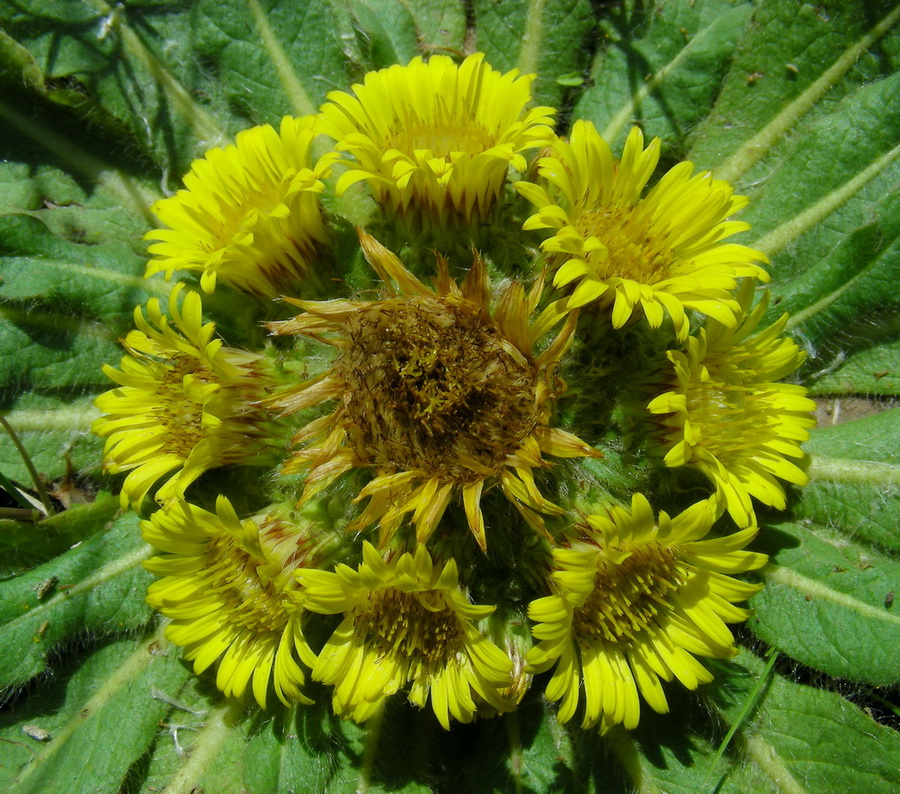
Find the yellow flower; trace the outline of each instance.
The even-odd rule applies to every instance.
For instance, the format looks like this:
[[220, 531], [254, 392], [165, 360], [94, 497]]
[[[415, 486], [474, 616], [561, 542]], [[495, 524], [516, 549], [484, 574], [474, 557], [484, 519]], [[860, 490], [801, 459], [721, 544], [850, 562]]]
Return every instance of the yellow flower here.
[[400, 216], [413, 214], [444, 226], [460, 219], [470, 224], [486, 217], [500, 195], [509, 165], [522, 172], [527, 164], [522, 152], [548, 144], [552, 139], [552, 107], [527, 108], [533, 75], [519, 77], [516, 69], [504, 75], [490, 67], [481, 53], [469, 56], [458, 67], [448, 56], [434, 55], [425, 63], [417, 56], [406, 66], [397, 65], [365, 75], [363, 84], [352, 86], [356, 96], [343, 92], [330, 92], [321, 112], [320, 130], [337, 141], [336, 149], [350, 154], [352, 166], [338, 179], [338, 194], [357, 181], [368, 180], [377, 202]]
[[[278, 334], [306, 336], [336, 345], [343, 353], [330, 369], [317, 379], [275, 393], [268, 402], [286, 415], [331, 400], [339, 400], [334, 412], [311, 422], [293, 438], [300, 449], [285, 463], [285, 473], [307, 472], [304, 500], [355, 466], [374, 468], [376, 477], [361, 490], [358, 499], [371, 499], [350, 528], [360, 530], [380, 521], [382, 546], [389, 541], [407, 513], [412, 513], [418, 541], [423, 542], [432, 534], [455, 491], [460, 491], [469, 526], [482, 549], [486, 548], [485, 526], [479, 502], [486, 482], [498, 480], [505, 494], [534, 528], [545, 531], [540, 513], [557, 514], [563, 512], [540, 494], [531, 469], [546, 465], [541, 453], [564, 457], [599, 455], [589, 446], [569, 433], [547, 426], [552, 400], [564, 386], [552, 373], [571, 340], [574, 324], [572, 318], [542, 354], [532, 355], [533, 343], [561, 318], [553, 307], [528, 325], [540, 293], [540, 282], [527, 297], [521, 284], [513, 280], [490, 315], [490, 282], [483, 263], [478, 257], [460, 287], [448, 276], [446, 262], [440, 259], [435, 292], [417, 280], [394, 255], [367, 234], [359, 234], [368, 261], [381, 277], [390, 296], [379, 301], [291, 301], [306, 313], [268, 326]], [[399, 285], [399, 293], [392, 292], [391, 280]]]
[[455, 560], [436, 567], [424, 545], [386, 562], [369, 542], [363, 542], [363, 561], [356, 571], [340, 563], [334, 572], [306, 569], [296, 572], [302, 588], [301, 601], [308, 610], [325, 614], [345, 614], [342, 621], [319, 654], [311, 672], [314, 679], [334, 686], [333, 707], [336, 714], [362, 722], [374, 714], [386, 699], [410, 682], [409, 701], [422, 708], [430, 697], [432, 709], [442, 726], [449, 730], [450, 718], [466, 723], [473, 720], [480, 700], [503, 712], [513, 707], [498, 691], [512, 683], [512, 661], [473, 624], [491, 614], [496, 607], [472, 605], [459, 585]]
[[164, 633], [170, 641], [185, 648], [185, 659], [193, 661], [194, 671], [199, 674], [219, 660], [216, 684], [225, 695], [241, 697], [249, 686], [257, 702], [265, 709], [268, 684], [272, 680], [277, 697], [287, 705], [296, 701], [311, 703], [299, 690], [305, 679], [297, 658], [310, 666], [315, 658], [304, 639], [300, 624], [300, 611], [289, 593], [297, 588], [291, 574], [294, 569], [310, 562], [309, 540], [298, 526], [274, 519], [240, 521], [227, 498], [219, 496], [214, 514], [181, 500], [171, 503], [142, 523], [144, 540], [167, 554], [147, 560], [144, 567], [162, 578], [149, 586], [146, 602], [171, 620]]
[[153, 211], [166, 227], [149, 232], [146, 239], [159, 241], [147, 249], [153, 257], [148, 264], [147, 276], [164, 271], [168, 280], [176, 270], [200, 271], [200, 283], [205, 293], [213, 292], [218, 279], [239, 290], [272, 298], [316, 277], [315, 268], [328, 239], [318, 197], [336, 154], [328, 154], [313, 164], [314, 117], [283, 118], [279, 134], [270, 124], [239, 132], [234, 145], [209, 150], [203, 158], [195, 161], [184, 179], [185, 189], [154, 204]]
[[795, 371], [805, 356], [792, 339], [783, 336], [787, 314], [764, 331], [752, 335], [768, 306], [768, 292], [753, 310], [748, 312], [755, 286], [748, 279], [737, 296], [743, 313], [736, 329], [712, 320], [688, 341], [685, 351], [671, 350], [666, 354], [673, 368], [667, 378], [671, 389], [652, 400], [646, 409], [657, 417], [660, 428], [656, 444], [665, 454], [665, 465], [672, 467], [686, 465], [703, 471], [724, 498], [731, 516], [740, 527], [756, 522], [750, 496], [778, 509], [786, 508], [785, 491], [778, 478], [803, 486], [809, 478], [792, 460], [804, 457], [800, 445], [808, 438], [808, 429], [814, 426], [815, 403], [807, 397], [805, 387], [775, 382]]
[[709, 672], [695, 659], [695, 655], [726, 659], [734, 654], [734, 639], [725, 622], [745, 621], [750, 612], [732, 605], [753, 595], [760, 588], [725, 575], [756, 569], [766, 563], [765, 555], [740, 550], [756, 535], [755, 526], [728, 536], [703, 540], [719, 511], [714, 500], [696, 503], [674, 518], [661, 511], [657, 522], [644, 495], [634, 494], [631, 511], [616, 506], [605, 515], [588, 516], [584, 539], [554, 550], [553, 594], [531, 602], [528, 616], [537, 623], [532, 632], [538, 643], [526, 654], [527, 669], [538, 674], [556, 665], [545, 694], [549, 700], [561, 700], [558, 717], [562, 723], [572, 719], [583, 693], [583, 728], [599, 724], [603, 733], [618, 722], [630, 729], [639, 724], [639, 693], [656, 712], [665, 713], [669, 708], [660, 682], [676, 678], [690, 690], [713, 679]]
[[129, 472], [121, 491], [122, 504], [138, 509], [151, 486], [166, 474], [172, 474], [156, 495], [162, 500], [184, 495], [184, 491], [198, 476], [210, 468], [245, 461], [259, 452], [266, 433], [262, 412], [253, 405], [264, 396], [266, 383], [259, 356], [224, 346], [221, 339], [213, 339], [215, 323], [203, 324], [200, 295], [187, 290], [180, 310], [177, 306], [184, 284], [175, 286], [168, 301], [171, 320], [162, 314], [158, 299], [151, 299], [147, 306], [148, 321], [138, 306], [134, 313], [137, 330], [130, 331], [123, 343], [128, 353], [122, 358], [119, 370], [105, 364], [104, 373], [119, 386], [98, 396], [94, 402], [104, 414], [92, 426], [93, 433], [106, 438], [103, 466], [110, 473]]
[[555, 233], [541, 244], [557, 269], [553, 281], [556, 287], [575, 285], [566, 302], [571, 309], [594, 301], [611, 312], [612, 326], [619, 329], [635, 315], [643, 314], [651, 327], [659, 327], [668, 312], [680, 340], [687, 336], [690, 324], [685, 310], [690, 308], [734, 327], [737, 305], [730, 295], [740, 277], [750, 276], [766, 280], [766, 273], [755, 263], [768, 261], [762, 253], [742, 245], [721, 243], [723, 239], [748, 228], [748, 224], [727, 219], [748, 203], [744, 197], [734, 195], [730, 185], [703, 172], [692, 176], [693, 164], [685, 161], [675, 166], [642, 198], [642, 193], [658, 162], [660, 140], [656, 139], [644, 150], [641, 130], [632, 128], [620, 160], [614, 160], [608, 146], [590, 122], [576, 121], [569, 142], [557, 141], [550, 156], [540, 159], [539, 170], [548, 187], [519, 181], [515, 188], [539, 209], [524, 223], [524, 229], [550, 229]]

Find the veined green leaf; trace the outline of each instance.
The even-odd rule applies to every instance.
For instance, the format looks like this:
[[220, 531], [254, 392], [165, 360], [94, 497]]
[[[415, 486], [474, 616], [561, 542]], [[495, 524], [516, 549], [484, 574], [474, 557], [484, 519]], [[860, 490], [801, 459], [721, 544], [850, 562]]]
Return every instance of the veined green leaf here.
[[566, 88], [557, 82], [559, 77], [574, 72], [581, 73], [586, 69], [588, 62], [585, 44], [592, 32], [589, 4], [583, 0], [540, 0], [491, 2], [476, 0], [473, 5], [477, 48], [486, 54], [488, 62], [503, 71], [517, 67], [522, 74], [537, 74], [533, 89], [535, 103], [559, 107]]
[[[757, 246], [773, 259], [770, 270], [783, 285], [800, 270], [807, 270], [808, 263], [824, 259], [845, 236], [876, 219], [889, 239], [897, 236], [897, 199], [884, 198], [900, 172], [898, 137], [900, 133], [900, 112], [895, 111], [900, 97], [900, 76], [894, 75], [859, 88], [835, 106], [835, 110], [793, 135], [794, 150], [776, 165], [761, 183], [749, 191], [753, 201], [742, 217], [752, 224]], [[803, 304], [795, 305], [786, 296], [786, 308], [795, 311], [803, 309]], [[774, 206], [790, 207], [790, 215], [773, 212]], [[783, 288], [775, 294], [791, 294]]]
[[826, 9], [809, 4], [800, 5], [784, 0], [769, 0], [760, 4], [736, 50], [735, 57], [715, 106], [697, 131], [691, 157], [704, 166], [718, 165], [716, 176], [744, 185], [769, 173], [772, 164], [764, 163], [751, 171], [759, 161], [793, 149], [793, 139], [786, 134], [833, 111], [835, 102], [858, 86], [895, 68], [891, 60], [892, 46], [879, 50], [874, 47], [885, 35], [896, 36], [892, 29], [899, 12], [891, 1], [874, 4], [835, 3]]
[[[173, 742], [179, 739], [180, 717], [171, 706], [189, 673], [159, 631], [145, 640], [122, 639], [99, 647], [88, 654], [83, 664], [46, 688], [43, 697], [15, 702], [0, 733], [12, 746], [8, 763], [0, 767], [4, 789], [10, 792], [61, 792], [117, 789], [140, 782], [141, 764], [134, 761], [153, 751], [157, 742]], [[35, 739], [39, 731], [46, 732], [46, 740]], [[52, 707], [58, 700], [63, 707]]]
[[[183, 13], [171, 13], [161, 7], [140, 10], [99, 0], [79, 0], [54, 4], [55, 10], [42, 3], [15, 4], [15, 13], [4, 12], [4, 29], [11, 38], [27, 47], [35, 60], [27, 66], [32, 77], [27, 83], [45, 120], [70, 113], [82, 118], [109, 140], [141, 154], [140, 171], [152, 174], [154, 162], [162, 172], [172, 168], [181, 172], [194, 155], [198, 142], [202, 149], [223, 141], [223, 133], [209, 112], [192, 94], [195, 87], [209, 88], [190, 53], [190, 17]], [[120, 153], [107, 149], [107, 157], [118, 159]]]
[[0, 583], [0, 640], [8, 647], [17, 649], [16, 654], [4, 654], [0, 664], [0, 686], [5, 690], [22, 685], [46, 669], [50, 654], [64, 643], [85, 634], [96, 636], [114, 634], [145, 626], [152, 614], [141, 597], [151, 577], [140, 567], [153, 551], [140, 538], [138, 519], [134, 514], [127, 514], [116, 521], [107, 531], [94, 536], [53, 560], [20, 576]]
[[[86, 190], [82, 180], [58, 168], [44, 165], [32, 166], [25, 162], [0, 162], [0, 215], [28, 215], [41, 221], [60, 243], [57, 250], [63, 250], [62, 241], [90, 245], [97, 245], [114, 241], [143, 256], [147, 247], [142, 238], [148, 227], [148, 219], [128, 205], [123, 206], [121, 198], [104, 189]], [[21, 220], [5, 221], [17, 224], [27, 233], [19, 242], [20, 250], [27, 251], [29, 246], [34, 246], [43, 235], [39, 227], [29, 227], [35, 232], [31, 240]], [[148, 194], [145, 204], [148, 213], [151, 198]], [[13, 231], [5, 226], [4, 237]], [[8, 251], [4, 244], [4, 254]]]
[[368, 69], [384, 68], [397, 63], [405, 64], [415, 56], [420, 54], [415, 24], [409, 8], [402, 0], [361, 0], [349, 4], [359, 44], [361, 56]]
[[845, 532], [879, 548], [900, 552], [900, 462], [897, 451], [900, 447], [900, 411], [894, 409], [847, 423], [816, 429], [806, 447], [812, 455], [810, 470], [811, 483], [800, 492], [795, 514], [825, 526], [838, 526]]
[[756, 612], [748, 624], [760, 638], [807, 665], [835, 676], [882, 686], [894, 686], [900, 679], [900, 661], [896, 653], [900, 637], [900, 618], [888, 598], [900, 576], [900, 564], [868, 547], [853, 543], [843, 536], [835, 536], [825, 527], [806, 522], [802, 524], [781, 524], [766, 531], [758, 544], [770, 554], [770, 563], [760, 572], [766, 587], [749, 602]]
[[[900, 738], [895, 731], [878, 724], [861, 710], [836, 693], [798, 683], [783, 675], [775, 674], [765, 689], [752, 721], [741, 730], [739, 744], [748, 760], [756, 769], [756, 782], [748, 781], [749, 791], [772, 790], [782, 792], [863, 790], [888, 794], [900, 783], [896, 760], [900, 755]], [[762, 671], [762, 663], [745, 650], [735, 661], [757, 675]], [[733, 718], [739, 703], [723, 710], [727, 719]]]
[[819, 373], [811, 385], [811, 393], [818, 395], [851, 395], [858, 394], [890, 397], [900, 394], [900, 339], [893, 339], [835, 359], [832, 365]]
[[338, 10], [338, 4], [320, 0], [299, 4], [286, 4], [260, 0], [224, 4], [213, 0], [201, 0], [191, 10], [193, 46], [197, 54], [217, 76], [217, 90], [222, 91], [231, 111], [242, 119], [241, 127], [256, 123], [278, 123], [285, 114], [301, 115], [316, 112], [327, 91], [348, 88], [344, 41], [354, 35], [349, 17]]
[[[90, 433], [90, 424], [99, 414], [90, 398], [72, 399], [53, 396], [46, 397], [33, 393], [26, 393], [13, 403], [13, 407], [4, 413], [6, 418], [24, 445], [38, 472], [51, 483], [65, 477], [68, 468], [80, 472], [97, 472], [103, 441]], [[0, 449], [0, 469], [10, 478], [27, 485], [31, 481], [26, 467], [15, 447], [6, 441], [4, 433], [4, 441]], [[92, 380], [91, 384], [97, 384], [99, 380]]]
[[631, 125], [639, 124], [647, 140], [657, 137], [663, 138], [667, 151], [684, 151], [688, 137], [714, 102], [738, 41], [754, 8], [748, 3], [734, 3], [729, 0], [701, 0], [695, 3], [668, 2], [651, 6], [625, 4], [611, 11], [610, 17], [602, 22], [600, 47], [590, 72], [590, 85], [575, 105], [574, 116], [591, 120], [611, 146], [620, 146]]
[[[18, 522], [0, 519], [0, 549], [4, 554], [0, 576], [8, 576], [20, 572], [23, 567], [47, 560], [105, 528], [119, 509], [119, 498], [101, 493], [96, 501], [74, 504], [61, 512], [36, 522]], [[70, 484], [71, 489], [77, 488], [76, 484]], [[78, 496], [73, 493], [67, 495]]]

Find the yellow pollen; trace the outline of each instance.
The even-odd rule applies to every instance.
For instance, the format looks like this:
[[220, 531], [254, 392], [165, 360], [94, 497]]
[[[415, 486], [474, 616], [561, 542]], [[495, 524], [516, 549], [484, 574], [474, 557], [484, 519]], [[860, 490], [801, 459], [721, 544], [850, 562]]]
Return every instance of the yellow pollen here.
[[616, 643], [633, 639], [638, 633], [649, 626], [659, 611], [660, 606], [665, 606], [667, 594], [679, 586], [676, 553], [672, 550], [655, 543], [633, 548], [631, 555], [618, 565], [598, 554], [593, 590], [584, 604], [574, 612], [573, 633], [589, 643], [597, 638]]
[[[211, 235], [206, 241], [201, 241], [203, 249], [211, 254], [236, 243], [247, 242], [252, 244], [252, 237], [248, 240], [242, 239], [250, 234], [261, 218], [266, 218], [285, 198], [285, 186], [295, 174], [294, 170], [287, 172], [278, 182], [256, 184], [255, 189], [250, 188], [252, 201], [242, 200], [235, 196], [231, 202], [223, 201], [220, 208], [221, 214], [217, 219], [210, 217], [208, 223]], [[298, 239], [299, 244], [307, 241]]]
[[654, 220], [650, 214], [643, 210], [640, 203], [632, 207], [606, 207], [585, 213], [576, 220], [575, 227], [584, 238], [595, 237], [607, 248], [607, 255], [602, 258], [598, 256], [589, 260], [599, 278], [618, 277], [652, 285], [669, 277], [669, 270], [676, 257], [668, 241], [668, 235], [654, 227]]
[[434, 156], [450, 162], [460, 153], [477, 154], [492, 146], [494, 142], [485, 127], [473, 117], [463, 118], [450, 116], [445, 109], [438, 119], [425, 122], [415, 117], [406, 117], [401, 124], [391, 129], [385, 137], [385, 149], [397, 149], [412, 158], [417, 151], [430, 150]]
[[210, 543], [206, 554], [205, 577], [209, 592], [214, 592], [224, 603], [222, 613], [227, 614], [232, 624], [246, 628], [256, 634], [267, 632], [282, 632], [287, 622], [287, 617], [281, 599], [271, 584], [262, 584], [257, 571], [258, 561], [246, 552], [232, 538], [217, 538]]
[[[374, 645], [381, 655], [398, 655], [412, 662], [433, 663], [444, 663], [463, 645], [459, 619], [454, 611], [443, 604], [443, 595], [438, 591], [428, 591], [407, 593], [395, 588], [388, 588], [383, 590], [372, 592], [357, 614], [357, 625], [363, 624], [371, 634]], [[423, 604], [423, 600], [429, 601], [429, 609]]]
[[451, 298], [415, 297], [382, 301], [351, 316], [344, 327], [349, 346], [336, 365], [348, 389], [343, 402], [351, 430], [350, 436], [360, 455], [385, 470], [419, 470], [440, 478], [466, 481], [480, 478], [464, 462], [472, 460], [497, 471], [533, 430], [536, 423], [537, 369], [522, 357], [515, 357], [495, 324], [475, 303]]
[[167, 431], [164, 452], [186, 458], [202, 437], [202, 404], [187, 398], [183, 386], [184, 377], [191, 376], [199, 382], [209, 382], [213, 379], [212, 374], [193, 359], [186, 357], [175, 357], [161, 380], [158, 390], [159, 405], [152, 410], [154, 414]]
[[760, 435], [766, 426], [766, 418], [771, 412], [771, 406], [768, 401], [772, 395], [770, 391], [761, 391], [757, 385], [746, 386], [740, 384], [753, 382], [748, 376], [735, 373], [733, 383], [715, 377], [707, 382], [691, 383], [686, 392], [689, 417], [695, 427], [728, 427], [728, 434], [718, 433], [707, 435], [699, 443], [720, 459], [728, 455], [758, 448]]

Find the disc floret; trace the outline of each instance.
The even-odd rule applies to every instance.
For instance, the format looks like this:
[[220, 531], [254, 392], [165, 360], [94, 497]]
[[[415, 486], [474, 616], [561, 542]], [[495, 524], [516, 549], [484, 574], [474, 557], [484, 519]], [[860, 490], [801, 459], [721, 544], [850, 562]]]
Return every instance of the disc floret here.
[[687, 341], [686, 349], [667, 351], [670, 368], [664, 377], [670, 389], [649, 402], [647, 409], [658, 425], [651, 442], [669, 467], [686, 466], [700, 470], [711, 480], [726, 503], [728, 511], [739, 526], [748, 526], [756, 521], [751, 495], [764, 504], [783, 510], [786, 506], [785, 490], [779, 480], [802, 486], [809, 480], [798, 464], [804, 453], [801, 448], [815, 422], [812, 413], [816, 406], [801, 385], [776, 382], [793, 372], [806, 356], [793, 340], [783, 335], [787, 314], [762, 331], [755, 332], [768, 306], [767, 294], [751, 309], [755, 284], [747, 280], [738, 295], [742, 316], [736, 329], [712, 320]]
[[168, 280], [178, 270], [199, 272], [201, 288], [210, 294], [219, 280], [240, 291], [271, 297], [317, 278], [316, 269], [329, 242], [318, 198], [336, 155], [330, 153], [315, 161], [312, 149], [316, 136], [314, 116], [295, 118], [285, 116], [277, 132], [271, 125], [263, 125], [239, 132], [233, 145], [212, 149], [194, 163], [184, 179], [185, 188], [153, 205], [153, 212], [166, 227], [148, 232], [146, 239], [158, 241], [149, 246], [150, 258], [146, 275], [163, 272]]
[[[194, 672], [201, 673], [218, 661], [216, 684], [224, 694], [241, 697], [249, 687], [256, 701], [265, 709], [270, 680], [279, 699], [287, 705], [295, 701], [311, 703], [300, 689], [306, 679], [299, 661], [310, 664], [315, 660], [301, 630], [301, 611], [288, 593], [297, 587], [291, 575], [283, 567], [285, 524], [264, 518], [240, 520], [226, 496], [218, 497], [215, 514], [179, 499], [142, 524], [144, 539], [164, 553], [146, 562], [145, 567], [162, 578], [148, 588], [147, 603], [172, 620], [166, 628], [166, 637], [174, 643], [185, 647], [185, 659], [193, 661]], [[292, 567], [317, 564], [310, 540], [298, 526], [292, 527]]]
[[338, 194], [361, 179], [368, 182], [378, 203], [395, 216], [438, 226], [469, 225], [487, 219], [505, 184], [508, 165], [523, 172], [528, 164], [523, 153], [548, 144], [555, 137], [551, 127], [554, 109], [547, 107], [526, 108], [531, 99], [530, 86], [534, 76], [520, 76], [516, 69], [503, 75], [486, 64], [483, 54], [477, 52], [458, 65], [445, 55], [435, 55], [425, 61], [416, 56], [407, 66], [397, 65], [367, 74], [362, 84], [352, 86], [355, 95], [332, 91], [321, 112], [320, 131], [336, 140], [335, 148], [350, 155], [349, 167], [337, 182]]

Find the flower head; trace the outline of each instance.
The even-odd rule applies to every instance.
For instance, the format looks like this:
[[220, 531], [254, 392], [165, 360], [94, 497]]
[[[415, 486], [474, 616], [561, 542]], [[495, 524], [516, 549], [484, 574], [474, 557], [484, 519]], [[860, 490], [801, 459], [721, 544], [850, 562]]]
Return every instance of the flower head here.
[[[96, 397], [96, 405], [105, 414], [93, 423], [92, 432], [106, 438], [103, 467], [110, 473], [129, 472], [122, 489], [122, 503], [138, 509], [151, 486], [164, 475], [172, 473], [157, 495], [162, 500], [184, 495], [184, 489], [209, 468], [245, 461], [258, 453], [266, 436], [266, 421], [255, 403], [264, 396], [266, 384], [261, 357], [222, 345], [222, 339], [214, 339], [215, 324], [203, 322], [200, 296], [177, 285], [169, 298], [169, 318], [163, 315], [157, 298], [147, 303], [147, 319], [138, 306], [134, 315], [137, 330], [130, 331], [123, 342], [127, 351], [118, 370], [106, 364], [103, 372], [119, 386]], [[178, 297], [184, 292], [184, 300], [179, 310]]]
[[632, 128], [620, 160], [614, 160], [608, 146], [590, 122], [576, 121], [569, 142], [557, 141], [550, 156], [540, 159], [538, 168], [548, 187], [521, 181], [515, 187], [539, 209], [525, 222], [525, 229], [550, 229], [554, 234], [542, 243], [556, 269], [553, 283], [558, 287], [574, 286], [566, 301], [571, 309], [594, 301], [610, 311], [613, 328], [620, 328], [636, 314], [644, 316], [651, 327], [659, 327], [668, 312], [680, 340], [688, 336], [689, 324], [685, 309], [693, 309], [733, 328], [738, 307], [730, 294], [741, 277], [767, 278], [756, 262], [766, 262], [764, 254], [742, 245], [721, 243], [725, 238], [750, 227], [728, 218], [748, 203], [725, 182], [713, 179], [707, 171], [692, 176], [693, 164], [684, 161], [671, 169], [645, 196], [641, 195], [658, 162], [660, 140], [656, 139], [645, 150], [640, 129]]
[[678, 680], [691, 690], [713, 678], [693, 655], [722, 658], [734, 655], [734, 639], [725, 622], [743, 621], [750, 613], [732, 605], [756, 593], [760, 587], [742, 582], [725, 575], [760, 568], [766, 561], [765, 555], [741, 550], [756, 534], [756, 527], [728, 536], [703, 540], [719, 512], [714, 500], [697, 503], [673, 518], [661, 511], [657, 522], [644, 495], [634, 494], [631, 511], [616, 507], [604, 515], [589, 516], [584, 539], [554, 550], [553, 594], [531, 602], [528, 616], [537, 623], [532, 632], [538, 642], [525, 657], [532, 672], [542, 672], [556, 665], [545, 695], [552, 700], [562, 700], [557, 718], [564, 723], [573, 717], [583, 692], [583, 728], [599, 723], [603, 731], [618, 723], [633, 729], [640, 719], [639, 693], [656, 712], [665, 713], [669, 709], [660, 681]]
[[538, 107], [527, 110], [533, 76], [519, 76], [516, 69], [504, 75], [490, 67], [479, 52], [457, 65], [447, 56], [434, 55], [425, 63], [417, 56], [406, 66], [397, 65], [367, 74], [362, 85], [353, 86], [355, 96], [340, 91], [327, 94], [330, 101], [323, 106], [320, 130], [337, 141], [336, 148], [351, 155], [353, 165], [338, 179], [337, 192], [358, 181], [367, 179], [378, 202], [399, 215], [415, 214], [443, 224], [462, 218], [467, 224], [485, 217], [498, 198], [506, 178], [508, 164], [522, 172], [527, 165], [522, 152], [548, 144], [554, 137], [551, 127], [553, 108]]
[[305, 679], [297, 658], [310, 665], [315, 658], [302, 635], [299, 609], [288, 593], [297, 586], [289, 571], [313, 562], [309, 539], [301, 529], [278, 520], [240, 520], [226, 497], [219, 496], [214, 514], [181, 500], [171, 503], [141, 524], [145, 540], [166, 554], [149, 559], [144, 567], [162, 578], [150, 585], [146, 602], [171, 620], [165, 631], [167, 639], [185, 648], [185, 658], [194, 662], [194, 671], [199, 674], [219, 660], [216, 684], [226, 695], [241, 697], [249, 686], [257, 702], [264, 708], [270, 679], [279, 699], [287, 705], [293, 701], [310, 702], [299, 690]]
[[[284, 466], [287, 473], [307, 471], [304, 499], [354, 467], [373, 467], [377, 476], [360, 491], [359, 499], [371, 498], [352, 528], [361, 529], [380, 521], [382, 544], [388, 541], [407, 513], [412, 513], [420, 543], [431, 535], [455, 491], [460, 491], [470, 528], [483, 550], [487, 546], [480, 501], [485, 482], [498, 480], [508, 498], [534, 527], [544, 528], [539, 513], [561, 513], [537, 489], [531, 469], [545, 465], [542, 452], [565, 457], [598, 455], [592, 448], [570, 434], [547, 426], [552, 399], [562, 387], [551, 371], [569, 344], [574, 324], [570, 321], [547, 349], [535, 358], [532, 344], [560, 318], [553, 308], [529, 325], [540, 287], [527, 296], [520, 282], [513, 282], [490, 314], [490, 284], [482, 261], [478, 257], [461, 286], [448, 277], [446, 263], [441, 261], [435, 291], [427, 287], [404, 268], [399, 259], [366, 234], [360, 236], [368, 259], [392, 293], [382, 301], [291, 301], [306, 313], [269, 326], [278, 334], [307, 336], [330, 341], [343, 352], [331, 369], [317, 379], [273, 394], [268, 403], [287, 414], [330, 400], [340, 400], [334, 413], [311, 422], [294, 437], [299, 448]], [[399, 285], [399, 293], [392, 292], [391, 280]]]
[[787, 315], [759, 333], [753, 334], [768, 305], [768, 294], [749, 312], [753, 296], [753, 282], [747, 281], [738, 295], [743, 314], [736, 329], [711, 320], [696, 336], [689, 337], [685, 351], [671, 350], [666, 354], [672, 367], [667, 379], [671, 389], [653, 399], [646, 408], [656, 419], [659, 429], [654, 443], [665, 453], [665, 465], [675, 467], [685, 465], [701, 470], [715, 485], [737, 525], [745, 527], [756, 521], [750, 497], [782, 510], [786, 505], [784, 488], [776, 477], [801, 486], [807, 482], [807, 476], [791, 459], [802, 458], [801, 443], [808, 439], [808, 429], [814, 426], [815, 405], [802, 386], [775, 382], [795, 371], [805, 356], [793, 340], [783, 336]]
[[302, 587], [301, 601], [309, 611], [345, 616], [318, 656], [312, 671], [313, 678], [334, 686], [333, 703], [335, 713], [361, 722], [371, 717], [386, 699], [410, 682], [409, 701], [422, 708], [430, 697], [432, 709], [444, 729], [449, 729], [450, 719], [471, 723], [480, 700], [504, 712], [512, 707], [498, 692], [512, 683], [512, 661], [474, 625], [494, 611], [495, 607], [472, 605], [460, 585], [455, 560], [436, 567], [424, 545], [418, 545], [414, 554], [407, 553], [386, 562], [369, 542], [363, 542], [363, 561], [357, 570], [339, 564], [334, 572], [302, 569], [296, 575]]
[[153, 257], [148, 264], [147, 276], [164, 271], [168, 280], [176, 270], [199, 271], [202, 290], [212, 293], [218, 279], [240, 291], [271, 297], [315, 277], [314, 269], [328, 240], [317, 195], [323, 190], [322, 178], [327, 175], [336, 155], [330, 153], [313, 163], [314, 117], [283, 118], [279, 132], [267, 124], [239, 132], [234, 145], [210, 150], [203, 158], [195, 161], [184, 179], [185, 189], [154, 204], [153, 212], [166, 227], [149, 232], [145, 238], [158, 241], [147, 249]]

